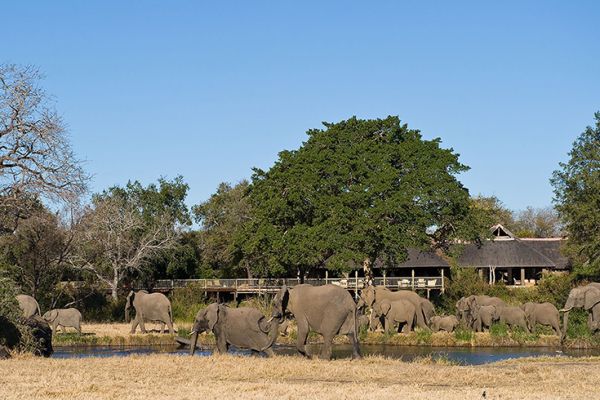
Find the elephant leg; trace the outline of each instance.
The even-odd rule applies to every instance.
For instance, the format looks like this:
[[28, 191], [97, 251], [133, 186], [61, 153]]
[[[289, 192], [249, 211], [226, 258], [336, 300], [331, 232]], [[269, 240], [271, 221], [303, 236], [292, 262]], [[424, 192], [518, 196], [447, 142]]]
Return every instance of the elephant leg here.
[[303, 320], [297, 320], [297, 349], [299, 353], [306, 357], [309, 357], [305, 347], [309, 331], [308, 321]]
[[272, 349], [273, 348], [268, 348], [264, 350], [264, 352], [268, 358], [275, 356], [275, 354]]
[[223, 354], [227, 353], [229, 346], [226, 340], [224, 332], [220, 330], [212, 332], [215, 334], [216, 340], [216, 348], [218, 353]]
[[76, 327], [77, 330], [80, 335], [82, 334], [81, 326], [79, 322]]
[[560, 325], [557, 319], [556, 321], [552, 321], [551, 325], [556, 335], [558, 335], [560, 338], [562, 334], [562, 333], [560, 329]]
[[164, 334], [165, 327], [165, 323], [161, 321], [160, 324], [160, 334]]
[[145, 334], [147, 333], [145, 326], [145, 324], [143, 316], [140, 316], [138, 320], [139, 325], [142, 333]]
[[137, 330], [138, 322], [138, 318], [136, 314], [136, 317], [132, 320], [132, 324], [130, 332], [130, 334], [135, 334], [136, 328]]
[[407, 332], [412, 332], [412, 328], [414, 320], [414, 316], [411, 316], [407, 318], [407, 321], [405, 325], [405, 328]]
[[175, 332], [174, 331], [173, 324], [172, 320], [170, 318], [167, 320], [167, 324], [169, 331], [169, 332], [172, 336]]
[[251, 350], [251, 355], [255, 357], [256, 357], [260, 356], [260, 352], [258, 350], [252, 349]]
[[327, 334], [329, 335], [323, 335], [323, 343], [320, 355], [320, 358], [324, 360], [330, 360], [332, 355], [332, 347], [333, 335]]

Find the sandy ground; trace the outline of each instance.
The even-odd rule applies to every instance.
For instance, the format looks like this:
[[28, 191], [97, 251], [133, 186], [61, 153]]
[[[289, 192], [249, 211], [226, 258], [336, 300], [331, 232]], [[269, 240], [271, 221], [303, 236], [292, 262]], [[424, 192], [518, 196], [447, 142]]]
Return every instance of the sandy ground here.
[[42, 359], [26, 356], [0, 362], [0, 399], [170, 399], [227, 398], [250, 399], [274, 398], [295, 399], [364, 399], [368, 398], [389, 399], [482, 399], [484, 393], [486, 399], [600, 399], [597, 384], [600, 380], [600, 358], [580, 359], [553, 359], [521, 360], [481, 366], [453, 366], [416, 362], [410, 363], [378, 357], [369, 357], [359, 361], [341, 360], [331, 361], [309, 360], [298, 357], [276, 357], [269, 359], [232, 356], [195, 357], [170, 355], [150, 355], [121, 358], [65, 359]]

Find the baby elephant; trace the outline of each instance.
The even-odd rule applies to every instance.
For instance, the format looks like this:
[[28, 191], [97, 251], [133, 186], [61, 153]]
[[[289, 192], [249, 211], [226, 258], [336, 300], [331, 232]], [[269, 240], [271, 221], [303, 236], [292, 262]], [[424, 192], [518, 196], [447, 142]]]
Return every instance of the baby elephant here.
[[492, 305], [478, 306], [480, 305], [474, 305], [471, 310], [471, 315], [473, 322], [473, 327], [476, 332], [484, 332], [490, 328], [494, 320], [494, 316], [496, 311], [496, 307]]
[[47, 312], [43, 315], [43, 319], [45, 319], [52, 328], [55, 333], [59, 326], [62, 326], [64, 332], [66, 332], [66, 327], [74, 327], [81, 335], [81, 325], [82, 315], [77, 309], [73, 308], [69, 308], [65, 309], [57, 309], [51, 310]]
[[441, 330], [452, 333], [459, 324], [459, 319], [455, 316], [434, 316], [430, 318], [430, 327], [433, 332], [437, 332]]
[[515, 326], [519, 326], [527, 332], [530, 332], [526, 320], [526, 316], [524, 311], [520, 307], [512, 306], [508, 306], [504, 307], [496, 307], [494, 315], [494, 320], [498, 320], [502, 323], [506, 323], [509, 327], [514, 328]]
[[385, 300], [378, 302], [373, 305], [373, 314], [378, 318], [384, 317], [385, 324], [383, 328], [387, 331], [398, 323], [398, 327], [397, 331], [400, 331], [400, 327], [405, 323], [407, 328], [406, 328], [408, 332], [412, 331], [413, 321], [414, 323], [416, 309], [414, 305], [408, 301], [404, 300], [396, 300], [392, 302]]

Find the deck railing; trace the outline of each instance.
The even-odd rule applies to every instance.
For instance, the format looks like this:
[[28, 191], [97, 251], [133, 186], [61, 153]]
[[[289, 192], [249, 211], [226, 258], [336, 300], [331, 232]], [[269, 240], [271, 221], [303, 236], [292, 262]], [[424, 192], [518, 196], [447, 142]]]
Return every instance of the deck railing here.
[[[248, 292], [270, 292], [278, 290], [284, 285], [291, 287], [300, 284], [300, 280], [295, 278], [265, 279], [261, 278], [255, 278], [251, 279], [191, 279], [157, 280], [153, 287], [156, 290], [170, 290], [178, 288], [182, 288], [192, 285], [208, 291], [228, 291], [241, 293]], [[391, 289], [444, 289], [444, 284], [443, 277], [439, 276], [431, 277], [379, 277], [373, 278], [373, 284], [377, 286], [384, 286]], [[362, 289], [366, 286], [363, 278], [350, 277], [348, 278], [307, 278], [303, 282], [316, 286], [328, 284], [332, 284], [352, 290]], [[135, 287], [139, 290], [143, 287]]]

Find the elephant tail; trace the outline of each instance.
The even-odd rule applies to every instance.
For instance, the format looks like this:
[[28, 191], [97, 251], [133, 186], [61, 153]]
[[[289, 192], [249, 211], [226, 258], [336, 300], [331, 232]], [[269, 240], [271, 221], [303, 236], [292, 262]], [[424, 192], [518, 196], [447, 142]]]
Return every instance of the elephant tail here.
[[173, 318], [172, 307], [169, 301], [168, 307], [168, 311], [169, 317], [171, 324], [173, 323]]

